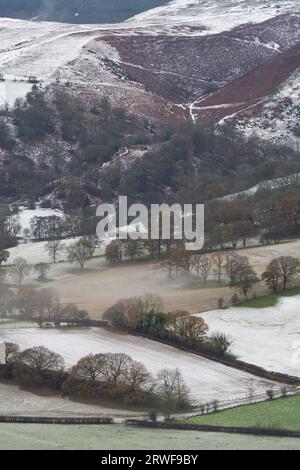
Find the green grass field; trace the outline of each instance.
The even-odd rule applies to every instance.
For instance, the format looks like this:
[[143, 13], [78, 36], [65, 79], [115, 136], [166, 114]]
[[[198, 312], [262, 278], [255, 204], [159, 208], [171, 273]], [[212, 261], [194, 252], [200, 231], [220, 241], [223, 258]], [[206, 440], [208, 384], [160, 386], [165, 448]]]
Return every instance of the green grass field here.
[[218, 433], [204, 433], [196, 431], [187, 431], [137, 428], [114, 425], [99, 426], [55, 425], [21, 424], [0, 424], [0, 450], [132, 450], [198, 450], [300, 450], [300, 439], [237, 435]]
[[238, 305], [238, 307], [257, 308], [259, 308], [274, 307], [280, 299], [282, 297], [289, 297], [293, 296], [300, 295], [300, 288], [294, 288], [296, 289], [292, 289], [285, 292], [281, 292], [277, 294], [272, 294], [247, 301], [242, 303]]
[[218, 425], [222, 426], [251, 427], [266, 427], [300, 431], [300, 395], [251, 405], [243, 406], [236, 408], [219, 412], [205, 416], [189, 418], [186, 422], [192, 424]]

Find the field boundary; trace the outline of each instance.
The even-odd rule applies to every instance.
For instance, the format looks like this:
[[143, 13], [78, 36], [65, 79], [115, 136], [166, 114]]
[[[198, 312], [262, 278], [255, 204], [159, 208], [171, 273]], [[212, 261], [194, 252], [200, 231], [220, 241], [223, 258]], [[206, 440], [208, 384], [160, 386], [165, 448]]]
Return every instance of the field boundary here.
[[[123, 423], [127, 426], [131, 426], [155, 429], [169, 429], [183, 431], [196, 431], [203, 432], [235, 434], [277, 437], [281, 437], [300, 438], [300, 431], [266, 428], [241, 427], [191, 424], [174, 422], [154, 422], [145, 420], [133, 419], [125, 419]], [[113, 419], [115, 418], [93, 417], [70, 417], [24, 416], [0, 415], [0, 424], [40, 424], [63, 425], [121, 425]]]
[[32, 416], [22, 416], [4, 415], [0, 415], [0, 423], [31, 424], [52, 424], [56, 425], [60, 424], [65, 425], [107, 425], [116, 424], [114, 418], [104, 417], [62, 417]]
[[132, 419], [128, 419], [125, 421], [125, 425], [132, 426], [159, 429], [169, 429], [187, 431], [212, 432], [235, 434], [257, 435], [261, 436], [280, 437], [289, 437], [300, 438], [300, 431], [287, 430], [281, 429], [244, 427], [233, 427], [209, 425], [202, 425], [190, 424], [174, 422], [154, 422], [142, 420]]
[[241, 361], [237, 359], [222, 359], [215, 356], [211, 354], [195, 350], [171, 341], [166, 339], [162, 339], [156, 338], [152, 336], [130, 331], [129, 333], [135, 336], [140, 336], [181, 350], [207, 359], [224, 365], [232, 368], [247, 372], [253, 375], [267, 379], [276, 382], [284, 384], [293, 385], [300, 385], [300, 377], [292, 376], [278, 372], [273, 371], [269, 371], [259, 366]]

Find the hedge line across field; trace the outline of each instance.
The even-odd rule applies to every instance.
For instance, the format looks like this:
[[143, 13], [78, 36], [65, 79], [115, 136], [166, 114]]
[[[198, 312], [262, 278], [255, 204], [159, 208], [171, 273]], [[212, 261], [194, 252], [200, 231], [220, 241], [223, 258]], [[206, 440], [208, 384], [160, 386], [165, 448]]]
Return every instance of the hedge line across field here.
[[287, 437], [300, 438], [300, 431], [296, 431], [271, 428], [259, 428], [229, 427], [225, 426], [203, 425], [189, 424], [185, 423], [173, 422], [155, 422], [143, 420], [131, 419], [126, 419], [126, 425], [133, 426], [150, 428], [165, 429], [170, 429], [188, 431], [213, 432], [223, 433], [255, 435], [275, 437]]

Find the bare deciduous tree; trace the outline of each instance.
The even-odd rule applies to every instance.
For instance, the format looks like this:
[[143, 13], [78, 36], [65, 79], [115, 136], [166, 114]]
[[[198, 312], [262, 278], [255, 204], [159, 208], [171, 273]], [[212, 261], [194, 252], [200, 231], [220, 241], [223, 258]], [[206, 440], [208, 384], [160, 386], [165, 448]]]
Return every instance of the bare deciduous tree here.
[[132, 363], [131, 357], [122, 353], [117, 354], [106, 354], [106, 361], [105, 366], [103, 370], [103, 374], [107, 383], [113, 385], [117, 385], [126, 373], [128, 368]]
[[13, 266], [11, 269], [11, 275], [15, 281], [19, 286], [21, 286], [26, 276], [30, 273], [31, 269], [29, 265], [26, 260], [21, 257], [19, 257], [13, 260]]
[[40, 346], [41, 347], [36, 347], [27, 349], [20, 353], [19, 358], [19, 362], [37, 371], [41, 374], [46, 371], [58, 371], [64, 369], [64, 361], [62, 357], [58, 354], [44, 347]]
[[94, 254], [96, 249], [100, 242], [99, 241], [98, 237], [95, 235], [89, 235], [82, 238], [82, 239], [86, 246], [89, 252], [90, 256], [90, 258], [92, 258]]
[[48, 253], [54, 264], [55, 262], [56, 264], [58, 254], [64, 250], [64, 246], [60, 240], [52, 240], [48, 242], [47, 242], [45, 246], [45, 249]]
[[224, 271], [225, 257], [222, 253], [215, 253], [212, 257], [213, 268], [213, 272], [217, 277], [219, 283], [221, 283], [222, 276], [224, 275]]
[[68, 259], [71, 263], [75, 263], [79, 264], [81, 270], [83, 270], [86, 263], [90, 258], [90, 251], [86, 245], [83, 239], [80, 239], [80, 240], [71, 246], [67, 248], [68, 258]]
[[271, 288], [275, 293], [280, 285], [284, 291], [289, 287], [290, 287], [300, 274], [300, 260], [291, 256], [282, 256], [271, 261], [267, 267], [266, 271], [262, 274], [262, 278], [270, 289]]
[[79, 361], [73, 369], [71, 374], [79, 380], [84, 380], [90, 382], [94, 384], [96, 381], [100, 379], [101, 375], [103, 375], [103, 370], [105, 366], [106, 360], [106, 354], [97, 354], [95, 355], [90, 355], [83, 358], [79, 360]]
[[163, 369], [157, 374], [156, 385], [156, 392], [163, 404], [164, 413], [166, 419], [169, 419], [173, 413], [189, 404], [189, 395], [190, 391], [185, 383], [181, 373], [178, 369]]
[[8, 364], [11, 362], [15, 362], [17, 359], [20, 352], [20, 348], [17, 344], [9, 342], [5, 342], [5, 363]]
[[49, 264], [45, 263], [38, 263], [38, 264], [34, 266], [34, 270], [38, 275], [38, 279], [43, 282], [46, 280], [48, 271], [50, 270], [50, 268]]

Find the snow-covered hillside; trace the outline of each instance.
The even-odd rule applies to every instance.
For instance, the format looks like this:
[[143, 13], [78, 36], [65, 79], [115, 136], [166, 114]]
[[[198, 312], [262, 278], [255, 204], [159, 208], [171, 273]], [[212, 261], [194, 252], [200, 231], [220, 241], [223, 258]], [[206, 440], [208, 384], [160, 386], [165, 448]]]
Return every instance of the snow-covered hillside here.
[[[0, 73], [5, 81], [0, 82], [0, 104], [7, 102], [12, 105], [16, 97], [24, 97], [30, 88], [27, 78], [34, 77], [45, 87], [50, 84], [54, 87], [68, 83], [69, 92], [74, 96], [83, 95], [88, 104], [103, 96], [109, 96], [114, 105], [124, 107], [141, 118], [155, 122], [191, 119], [205, 125], [215, 123], [238, 112], [238, 127], [248, 135], [256, 131], [263, 137], [275, 136], [294, 145], [291, 130], [297, 118], [297, 79], [287, 84], [285, 89], [276, 96], [276, 91], [300, 66], [300, 56], [289, 58], [289, 64], [274, 60], [272, 72], [267, 67], [268, 61], [281, 55], [300, 44], [300, 7], [299, 0], [188, 0], [173, 0], [165, 5], [138, 15], [123, 23], [107, 25], [81, 25], [0, 19]], [[247, 82], [239, 89], [240, 79], [255, 71], [259, 71], [262, 66], [264, 75], [259, 77], [259, 87], [253, 87]], [[282, 94], [294, 93], [292, 106], [285, 107], [286, 99]], [[269, 73], [278, 78], [265, 86]], [[260, 111], [253, 106], [266, 102], [268, 106]], [[271, 129], [265, 124], [271, 112], [272, 116]], [[246, 109], [248, 113], [245, 119], [241, 112]], [[258, 88], [256, 95], [252, 97], [254, 88]], [[208, 94], [208, 101], [201, 102]], [[278, 119], [272, 119], [275, 111]], [[281, 67], [280, 74], [276, 68]]]
[[300, 150], [300, 67], [273, 95], [246, 112], [236, 115], [233, 119], [237, 128], [248, 136], [256, 135], [263, 139], [275, 142], [278, 144], [288, 144], [298, 150]]
[[65, 64], [74, 59], [78, 56], [83, 46], [93, 38], [99, 35], [99, 26], [70, 25], [57, 23], [51, 23], [43, 22], [37, 23], [26, 21], [0, 18], [0, 72], [5, 75], [16, 77], [21, 77], [26, 78], [31, 75], [43, 80], [47, 79], [52, 76], [61, 65]]
[[166, 29], [180, 26], [189, 28], [197, 27], [197, 34], [215, 34], [229, 30], [239, 25], [250, 22], [259, 23], [279, 15], [300, 10], [298, 0], [234, 0], [173, 0], [164, 6], [153, 9], [137, 15], [127, 23], [139, 24]]

